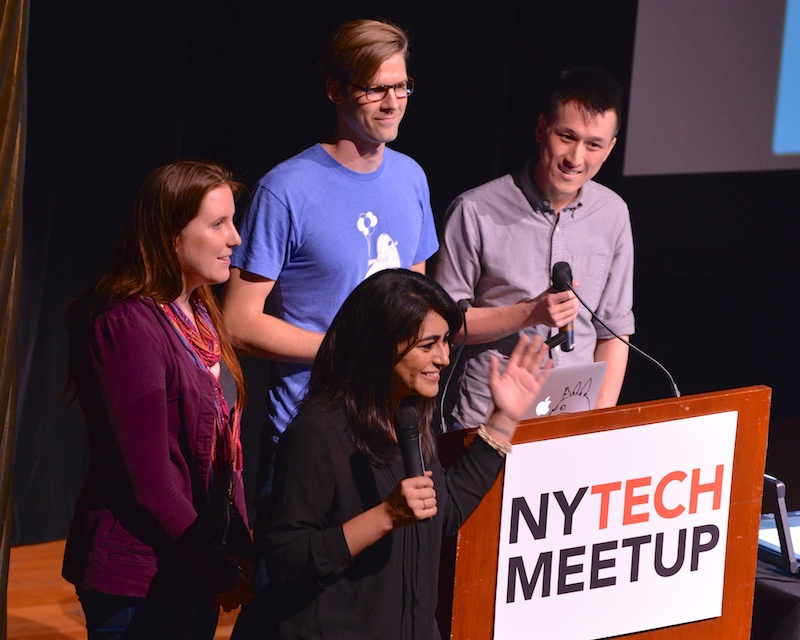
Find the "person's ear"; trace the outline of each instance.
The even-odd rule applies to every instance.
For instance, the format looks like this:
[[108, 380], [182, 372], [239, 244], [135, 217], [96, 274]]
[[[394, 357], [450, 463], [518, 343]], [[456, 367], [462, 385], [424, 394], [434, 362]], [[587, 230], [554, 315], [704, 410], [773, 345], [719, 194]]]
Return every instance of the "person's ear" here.
[[608, 148], [607, 152], [605, 156], [604, 161], [608, 158], [611, 152], [616, 144], [617, 140], [617, 139], [616, 135], [611, 141]]
[[544, 113], [541, 113], [538, 118], [537, 125], [535, 132], [535, 139], [537, 143], [541, 143], [543, 141], [547, 127], [547, 119]]
[[343, 98], [340, 83], [332, 78], [328, 78], [326, 81], [326, 94], [329, 100], [335, 104], [340, 104], [343, 102]]

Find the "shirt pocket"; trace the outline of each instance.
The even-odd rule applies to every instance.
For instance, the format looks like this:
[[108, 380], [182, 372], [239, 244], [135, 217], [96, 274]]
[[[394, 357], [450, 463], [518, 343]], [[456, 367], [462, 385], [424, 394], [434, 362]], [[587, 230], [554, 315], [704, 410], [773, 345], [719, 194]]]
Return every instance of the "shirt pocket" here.
[[611, 256], [602, 254], [574, 255], [570, 261], [572, 270], [573, 282], [578, 282], [577, 293], [593, 312], [597, 310], [608, 279], [608, 272]]

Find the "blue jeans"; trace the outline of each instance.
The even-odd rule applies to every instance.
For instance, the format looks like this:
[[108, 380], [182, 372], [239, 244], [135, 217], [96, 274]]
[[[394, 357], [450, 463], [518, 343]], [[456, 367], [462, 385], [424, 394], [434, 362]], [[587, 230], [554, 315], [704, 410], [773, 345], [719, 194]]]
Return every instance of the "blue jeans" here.
[[77, 592], [86, 617], [88, 640], [213, 640], [219, 612], [210, 598], [179, 598], [171, 599], [139, 598], [113, 595], [77, 588]]

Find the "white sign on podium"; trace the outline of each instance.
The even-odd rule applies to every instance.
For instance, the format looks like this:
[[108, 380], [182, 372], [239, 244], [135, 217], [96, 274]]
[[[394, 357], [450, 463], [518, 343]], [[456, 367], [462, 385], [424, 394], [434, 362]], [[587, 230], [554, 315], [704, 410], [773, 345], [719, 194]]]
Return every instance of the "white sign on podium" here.
[[531, 639], [594, 640], [721, 616], [728, 521], [737, 412], [727, 412], [610, 431], [516, 445], [507, 458], [503, 491], [494, 631], [495, 640]]

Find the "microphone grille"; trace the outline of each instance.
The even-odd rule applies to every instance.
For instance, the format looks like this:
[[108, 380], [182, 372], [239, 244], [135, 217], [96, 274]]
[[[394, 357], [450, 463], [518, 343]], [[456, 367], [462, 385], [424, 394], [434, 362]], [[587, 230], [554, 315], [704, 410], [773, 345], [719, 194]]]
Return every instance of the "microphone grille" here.
[[400, 404], [394, 415], [394, 425], [395, 431], [399, 439], [414, 437], [419, 432], [418, 423], [418, 419], [416, 409], [412, 406]]
[[563, 291], [567, 289], [567, 285], [572, 283], [572, 274], [570, 265], [566, 262], [561, 261], [554, 264], [552, 272], [552, 279], [554, 288], [558, 291]]

